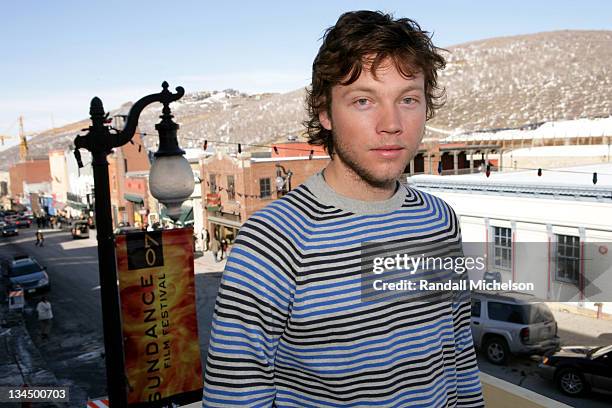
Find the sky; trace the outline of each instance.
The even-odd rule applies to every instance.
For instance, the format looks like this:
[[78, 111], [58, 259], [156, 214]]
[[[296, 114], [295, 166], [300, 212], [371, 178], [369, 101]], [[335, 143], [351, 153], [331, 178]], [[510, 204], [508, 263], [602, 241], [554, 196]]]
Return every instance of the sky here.
[[217, 1], [189, 0], [161, 1], [155, 0], [105, 1], [31, 0], [15, 1], [3, 0], [2, 7], [3, 22], [0, 26], [0, 134], [16, 136], [19, 130], [18, 117], [23, 114], [25, 133], [29, 134], [74, 122], [88, 117], [89, 102], [94, 95], [101, 98], [107, 111], [151, 93], [159, 93], [161, 83], [166, 79], [172, 89], [180, 84], [189, 92], [234, 88], [246, 93], [267, 92], [288, 92], [308, 85], [312, 61], [317, 52], [325, 29], [334, 24], [343, 12], [360, 9], [380, 10], [416, 20], [424, 30], [432, 32], [435, 45], [445, 47], [488, 38], [567, 29], [596, 30], [612, 30], [612, 2], [603, 0], [455, 1], [276, 1]]

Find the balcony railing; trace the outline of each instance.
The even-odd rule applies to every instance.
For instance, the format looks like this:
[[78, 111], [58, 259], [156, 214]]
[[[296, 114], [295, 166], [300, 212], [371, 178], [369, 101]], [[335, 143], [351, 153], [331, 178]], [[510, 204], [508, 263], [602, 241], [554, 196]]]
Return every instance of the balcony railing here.
[[571, 408], [571, 406], [562, 403], [539, 394], [535, 392], [481, 372], [480, 374], [485, 402], [486, 407], [497, 408], [548, 408], [552, 407], [557, 408]]

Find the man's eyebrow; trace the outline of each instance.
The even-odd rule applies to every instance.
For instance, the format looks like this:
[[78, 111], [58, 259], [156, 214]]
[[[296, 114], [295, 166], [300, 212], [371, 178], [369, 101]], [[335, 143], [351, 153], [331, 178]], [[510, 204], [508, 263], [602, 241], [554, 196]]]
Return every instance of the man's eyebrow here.
[[[372, 88], [365, 86], [360, 86], [358, 87], [344, 90], [342, 93], [342, 97], [353, 93], [357, 93], [361, 92], [375, 94], [376, 90]], [[413, 91], [420, 91], [424, 92], [424, 87], [417, 85], [409, 85], [400, 89], [400, 93], [403, 93]]]

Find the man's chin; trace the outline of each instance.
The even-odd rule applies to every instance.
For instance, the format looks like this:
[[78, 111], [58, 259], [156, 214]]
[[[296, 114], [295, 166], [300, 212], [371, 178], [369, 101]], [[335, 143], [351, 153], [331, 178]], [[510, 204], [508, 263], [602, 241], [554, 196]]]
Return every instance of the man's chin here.
[[400, 179], [402, 172], [398, 173], [384, 174], [363, 174], [361, 175], [364, 181], [371, 186], [377, 188], [384, 188], [388, 187], [395, 186], [396, 181]]

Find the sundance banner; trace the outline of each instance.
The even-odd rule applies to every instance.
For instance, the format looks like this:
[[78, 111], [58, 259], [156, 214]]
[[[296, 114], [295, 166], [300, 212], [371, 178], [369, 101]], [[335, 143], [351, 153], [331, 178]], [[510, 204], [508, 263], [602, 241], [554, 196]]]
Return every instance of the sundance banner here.
[[202, 400], [202, 374], [196, 314], [192, 243], [192, 229], [185, 228], [168, 230], [133, 233], [116, 236], [117, 267], [119, 276], [126, 370], [129, 389], [128, 394], [129, 407], [174, 407]]

